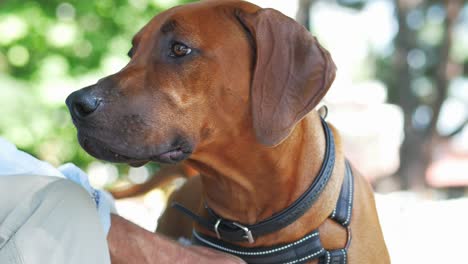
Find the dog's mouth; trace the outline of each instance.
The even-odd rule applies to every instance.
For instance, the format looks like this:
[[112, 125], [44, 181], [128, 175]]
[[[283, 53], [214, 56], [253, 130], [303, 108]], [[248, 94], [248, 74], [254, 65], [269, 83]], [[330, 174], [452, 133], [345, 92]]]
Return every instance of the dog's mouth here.
[[86, 137], [79, 137], [79, 141], [84, 150], [88, 152], [88, 153], [96, 158], [107, 161], [115, 163], [126, 163], [133, 167], [139, 167], [143, 166], [151, 160], [147, 159], [141, 158], [136, 158], [125, 155], [112, 150], [97, 140]]
[[188, 158], [193, 153], [191, 145], [187, 144], [179, 144], [174, 146], [168, 150], [165, 150], [155, 155], [128, 155], [111, 148], [106, 144], [97, 139], [85, 136], [79, 136], [80, 145], [91, 155], [98, 159], [104, 160], [109, 162], [118, 163], [126, 163], [133, 167], [140, 167], [145, 165], [149, 162], [152, 161], [160, 163], [169, 163], [171, 164], [179, 162]]
[[173, 163], [181, 161], [188, 158], [192, 153], [192, 149], [190, 148], [185, 148], [182, 146], [178, 146], [178, 147], [162, 153], [151, 158], [152, 161], [168, 163]]

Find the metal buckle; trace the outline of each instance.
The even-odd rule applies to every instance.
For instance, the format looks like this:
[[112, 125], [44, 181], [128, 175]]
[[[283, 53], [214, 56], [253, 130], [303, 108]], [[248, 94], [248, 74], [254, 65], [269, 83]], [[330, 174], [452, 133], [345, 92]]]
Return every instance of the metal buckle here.
[[218, 229], [220, 224], [222, 220], [220, 217], [215, 224], [214, 226], [214, 230], [217, 236], [217, 238], [221, 240], [221, 236]]
[[253, 237], [252, 232], [246, 227], [238, 223], [234, 222], [232, 222], [232, 224], [238, 227], [244, 231], [245, 233], [245, 234], [244, 238], [247, 239], [250, 244], [253, 244], [255, 241]]

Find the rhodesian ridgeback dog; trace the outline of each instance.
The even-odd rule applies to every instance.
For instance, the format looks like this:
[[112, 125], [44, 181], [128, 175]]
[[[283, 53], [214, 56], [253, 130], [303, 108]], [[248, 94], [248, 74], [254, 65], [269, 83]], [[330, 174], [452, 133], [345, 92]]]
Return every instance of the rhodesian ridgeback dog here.
[[199, 175], [199, 173], [189, 166], [184, 163], [178, 163], [180, 164], [172, 165], [160, 164], [160, 169], [146, 182], [139, 184], [134, 184], [130, 186], [120, 187], [115, 188], [108, 190], [115, 199], [120, 199], [133, 197], [143, 195], [156, 188], [165, 188], [170, 184], [176, 179], [188, 179], [195, 176]]
[[[200, 195], [191, 199], [198, 201], [203, 200], [218, 216], [248, 225], [255, 224], [290, 206], [313, 182], [325, 157], [325, 138], [320, 117], [314, 109], [329, 89], [335, 77], [335, 66], [330, 55], [305, 28], [274, 9], [263, 9], [245, 1], [227, 0], [223, 1], [204, 1], [172, 8], [158, 15], [139, 31], [132, 41], [131, 60], [122, 70], [72, 94], [67, 100], [78, 134], [80, 144], [89, 153], [99, 159], [139, 166], [151, 161], [169, 163], [185, 162], [200, 172]], [[298, 240], [311, 230], [318, 229], [323, 247], [330, 250], [345, 247], [348, 237], [345, 229], [329, 218], [336, 205], [345, 174], [345, 160], [338, 131], [330, 125], [335, 141], [336, 156], [332, 174], [323, 191], [309, 210], [292, 224], [273, 233], [256, 238], [254, 243], [235, 243], [244, 247], [267, 247]], [[354, 170], [354, 202], [350, 226], [353, 236], [348, 252], [347, 263], [390, 263], [376, 210], [373, 192], [369, 184]], [[201, 232], [215, 237], [214, 232], [195, 226]], [[201, 207], [200, 214], [207, 214]]]

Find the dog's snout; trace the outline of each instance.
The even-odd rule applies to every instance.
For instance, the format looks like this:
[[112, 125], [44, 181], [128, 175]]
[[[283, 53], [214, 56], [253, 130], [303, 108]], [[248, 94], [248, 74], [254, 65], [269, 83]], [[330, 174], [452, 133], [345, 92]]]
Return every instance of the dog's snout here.
[[101, 104], [101, 98], [95, 96], [90, 93], [84, 89], [72, 93], [66, 100], [66, 103], [72, 115], [76, 118], [82, 119], [87, 117], [94, 113], [98, 109]]

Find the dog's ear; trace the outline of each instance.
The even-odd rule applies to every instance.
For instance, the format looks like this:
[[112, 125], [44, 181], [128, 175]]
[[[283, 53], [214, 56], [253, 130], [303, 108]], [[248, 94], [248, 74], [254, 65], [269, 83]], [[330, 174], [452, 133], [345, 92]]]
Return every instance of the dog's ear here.
[[253, 119], [253, 125], [257, 139], [260, 143], [270, 146], [278, 145], [289, 135], [296, 124], [319, 103], [331, 85], [335, 77], [336, 67], [329, 54], [305, 28], [292, 19], [273, 9], [262, 9], [253, 14], [241, 12], [236, 13], [239, 20], [251, 36], [255, 47], [255, 65], [251, 87], [251, 104]]

